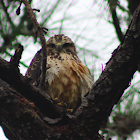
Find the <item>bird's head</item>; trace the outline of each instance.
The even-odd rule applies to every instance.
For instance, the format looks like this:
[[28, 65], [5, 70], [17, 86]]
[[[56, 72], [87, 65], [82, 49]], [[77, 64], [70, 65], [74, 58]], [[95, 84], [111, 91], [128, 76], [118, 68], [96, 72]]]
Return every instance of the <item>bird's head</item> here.
[[74, 44], [70, 38], [62, 34], [57, 34], [59, 35], [55, 35], [48, 40], [47, 43], [47, 52], [48, 54], [53, 52], [54, 53], [68, 53], [77, 54], [76, 49], [74, 45]]

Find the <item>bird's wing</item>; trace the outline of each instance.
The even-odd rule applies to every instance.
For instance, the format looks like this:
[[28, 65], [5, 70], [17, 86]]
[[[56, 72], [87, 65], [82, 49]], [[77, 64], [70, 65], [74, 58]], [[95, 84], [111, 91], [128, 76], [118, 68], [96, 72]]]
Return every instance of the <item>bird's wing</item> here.
[[40, 78], [41, 72], [41, 50], [39, 50], [34, 57], [31, 62], [27, 71], [25, 75], [26, 77], [31, 78], [31, 82], [33, 85], [38, 86]]

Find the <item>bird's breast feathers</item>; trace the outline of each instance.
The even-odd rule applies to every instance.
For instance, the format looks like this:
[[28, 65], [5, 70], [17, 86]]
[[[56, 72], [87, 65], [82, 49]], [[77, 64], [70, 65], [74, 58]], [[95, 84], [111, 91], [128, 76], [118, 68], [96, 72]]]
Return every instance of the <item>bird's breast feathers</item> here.
[[[58, 55], [51, 56], [53, 55], [51, 55], [47, 56], [47, 68], [48, 68], [46, 72], [46, 80], [49, 84], [50, 88], [50, 94], [52, 97], [53, 98], [63, 98], [62, 100], [68, 100], [69, 104], [70, 102], [72, 103], [74, 99], [75, 101], [80, 95], [80, 98], [83, 98], [86, 93], [91, 89], [93, 82], [92, 78], [87, 67], [82, 64], [78, 57], [75, 58], [72, 54], [61, 53]], [[70, 98], [71, 96], [72, 98]], [[59, 100], [61, 101], [61, 99]], [[73, 99], [71, 100], [69, 99]]]

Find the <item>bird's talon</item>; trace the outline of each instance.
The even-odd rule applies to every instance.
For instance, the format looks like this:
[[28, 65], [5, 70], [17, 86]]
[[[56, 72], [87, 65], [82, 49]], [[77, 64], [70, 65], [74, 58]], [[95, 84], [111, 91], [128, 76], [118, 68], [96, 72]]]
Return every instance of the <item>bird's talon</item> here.
[[57, 97], [52, 100], [58, 101], [57, 100], [59, 99]]
[[63, 102], [59, 103], [57, 103], [58, 105], [63, 107], [66, 108], [67, 108], [67, 104]]
[[67, 104], [63, 102], [62, 103], [65, 108], [67, 108]]
[[58, 98], [55, 98], [53, 99], [54, 103], [58, 103]]
[[73, 109], [65, 109], [69, 112], [72, 113], [73, 111]]
[[63, 106], [63, 104], [61, 103], [56, 103], [60, 106]]

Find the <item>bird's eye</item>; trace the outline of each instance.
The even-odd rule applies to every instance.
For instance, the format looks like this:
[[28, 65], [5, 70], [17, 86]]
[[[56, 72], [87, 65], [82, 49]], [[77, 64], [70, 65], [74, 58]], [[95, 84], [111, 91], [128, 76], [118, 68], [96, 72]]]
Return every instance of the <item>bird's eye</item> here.
[[55, 44], [51, 44], [49, 45], [53, 48], [55, 48]]
[[71, 44], [67, 43], [66, 43], [62, 46], [65, 47], [67, 47]]

